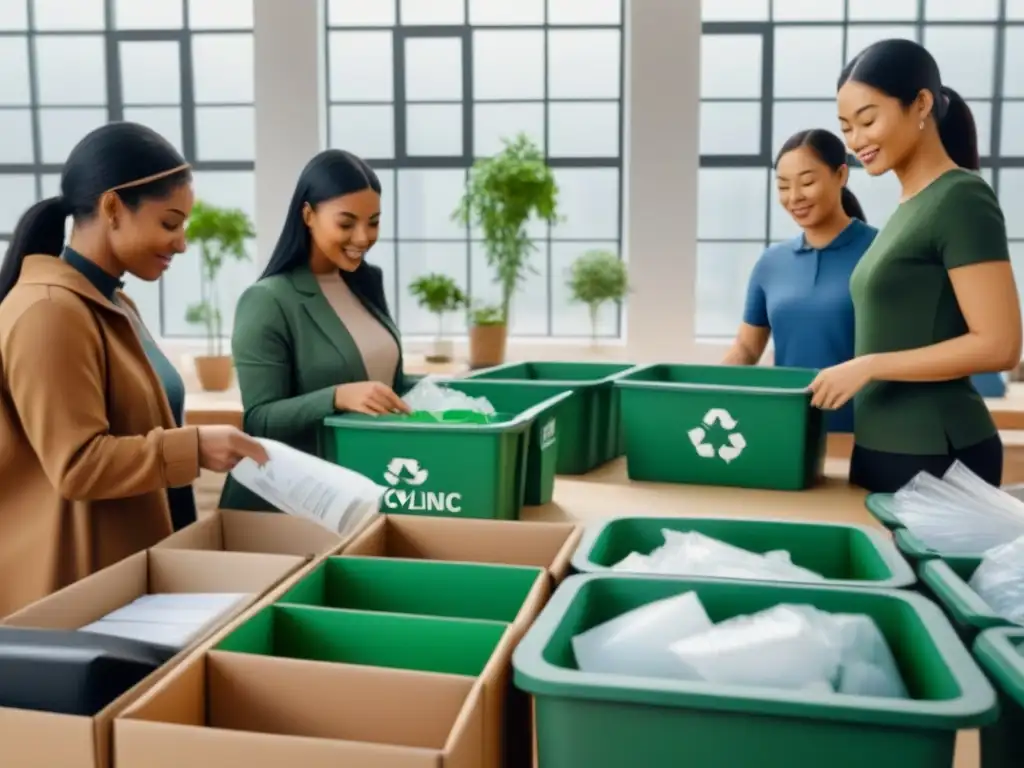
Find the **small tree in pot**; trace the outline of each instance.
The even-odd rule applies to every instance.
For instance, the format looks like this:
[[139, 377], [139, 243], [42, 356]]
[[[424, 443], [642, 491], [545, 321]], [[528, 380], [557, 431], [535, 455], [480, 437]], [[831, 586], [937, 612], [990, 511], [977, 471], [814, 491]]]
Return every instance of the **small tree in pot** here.
[[608, 302], [613, 302], [620, 305], [629, 292], [627, 269], [625, 263], [613, 252], [601, 250], [591, 250], [576, 259], [571, 266], [569, 279], [567, 284], [571, 300], [587, 305], [590, 319], [592, 343], [597, 344], [597, 329], [598, 313], [602, 305]]
[[472, 368], [503, 363], [512, 300], [516, 291], [529, 274], [536, 271], [529, 261], [536, 247], [527, 233], [527, 225], [533, 217], [553, 225], [557, 220], [557, 185], [540, 149], [522, 132], [514, 140], [503, 139], [504, 149], [493, 157], [478, 160], [471, 169], [465, 193], [452, 218], [466, 225], [479, 227], [483, 235], [487, 262], [500, 289], [500, 302], [497, 306], [477, 307], [470, 313], [470, 364]]
[[454, 279], [447, 275], [439, 273], [430, 273], [416, 278], [409, 286], [409, 291], [421, 307], [438, 317], [438, 324], [434, 353], [427, 356], [427, 362], [442, 363], [450, 362], [452, 358], [452, 341], [444, 339], [444, 315], [462, 309], [468, 305], [468, 299]]
[[199, 245], [200, 267], [200, 300], [187, 308], [186, 321], [192, 324], [201, 325], [205, 328], [207, 341], [207, 355], [195, 357], [196, 373], [202, 387], [208, 391], [223, 391], [230, 387], [232, 376], [232, 356], [223, 353], [223, 336], [222, 317], [217, 282], [218, 275], [227, 260], [248, 261], [249, 256], [245, 249], [246, 241], [254, 236], [254, 228], [248, 216], [242, 210], [221, 208], [198, 200], [192, 209], [186, 231], [188, 242]]

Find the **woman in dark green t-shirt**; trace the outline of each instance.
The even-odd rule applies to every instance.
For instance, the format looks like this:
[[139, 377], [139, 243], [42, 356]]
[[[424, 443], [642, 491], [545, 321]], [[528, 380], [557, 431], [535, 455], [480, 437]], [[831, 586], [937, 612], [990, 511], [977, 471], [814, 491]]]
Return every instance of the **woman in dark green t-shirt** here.
[[1008, 250], [1004, 217], [991, 187], [976, 173], [980, 167], [975, 123], [967, 105], [954, 90], [942, 86], [938, 66], [927, 50], [913, 41], [893, 39], [873, 44], [854, 58], [839, 76], [838, 113], [846, 143], [873, 177], [893, 170], [902, 185], [901, 203], [852, 274], [850, 286], [855, 310], [855, 359], [822, 371], [812, 385], [814, 405], [834, 410], [855, 397], [855, 445], [851, 463], [851, 482], [873, 491], [895, 491], [922, 470], [939, 476], [958, 458], [990, 484], [1001, 483], [1003, 448], [987, 406], [970, 381], [971, 374], [1006, 371], [1019, 363], [1021, 354], [1021, 313]]

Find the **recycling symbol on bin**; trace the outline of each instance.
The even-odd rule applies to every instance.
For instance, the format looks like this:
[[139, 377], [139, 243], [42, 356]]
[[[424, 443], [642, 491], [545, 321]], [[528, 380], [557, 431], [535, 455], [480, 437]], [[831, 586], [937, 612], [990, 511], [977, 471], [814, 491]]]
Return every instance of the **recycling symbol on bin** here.
[[396, 486], [401, 482], [407, 485], [414, 486], [422, 485], [428, 478], [428, 471], [420, 467], [418, 459], [394, 458], [388, 464], [387, 469], [383, 474], [389, 485]]
[[[727, 410], [720, 408], [711, 408], [704, 416], [702, 425], [689, 430], [688, 435], [698, 455], [703, 458], [713, 458], [717, 456], [728, 464], [740, 456], [747, 444], [743, 435], [736, 431], [737, 422]], [[718, 424], [728, 432], [727, 442], [717, 449], [709, 443], [705, 442], [708, 429]]]

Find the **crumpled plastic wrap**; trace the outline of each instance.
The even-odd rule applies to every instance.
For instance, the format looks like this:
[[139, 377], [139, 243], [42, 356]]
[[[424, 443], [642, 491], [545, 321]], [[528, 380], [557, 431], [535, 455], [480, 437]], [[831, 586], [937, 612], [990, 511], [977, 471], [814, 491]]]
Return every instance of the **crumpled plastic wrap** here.
[[695, 592], [650, 603], [592, 628], [572, 639], [578, 668], [585, 672], [649, 676], [705, 683], [905, 699], [908, 694], [892, 652], [872, 618], [857, 614], [831, 614], [806, 605], [782, 604], [754, 614], [736, 616], [713, 625]]
[[402, 397], [411, 410], [438, 413], [455, 410], [475, 412], [493, 416], [496, 412], [492, 404], [484, 397], [473, 397], [457, 390], [446, 387], [437, 378], [427, 377], [421, 380]]
[[904, 526], [927, 546], [940, 553], [951, 555], [973, 555], [1010, 542], [1024, 535], [1024, 502], [1003, 490], [989, 485], [958, 460], [947, 471], [941, 479], [922, 471], [894, 495], [894, 514]]
[[759, 554], [731, 545], [695, 531], [682, 532], [662, 528], [665, 543], [647, 555], [633, 552], [611, 567], [614, 571], [679, 576], [693, 576], [810, 582], [825, 580], [820, 574], [792, 563], [788, 552], [780, 550]]
[[985, 553], [981, 563], [970, 579], [969, 585], [992, 609], [997, 615], [1013, 623], [1024, 625], [1024, 535], [1009, 543], [991, 549]]

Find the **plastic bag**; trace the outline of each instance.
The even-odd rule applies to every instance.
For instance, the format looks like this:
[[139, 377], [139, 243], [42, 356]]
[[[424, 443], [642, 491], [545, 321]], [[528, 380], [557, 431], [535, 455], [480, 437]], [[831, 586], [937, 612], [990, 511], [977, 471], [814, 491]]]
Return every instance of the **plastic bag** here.
[[578, 668], [585, 672], [663, 677], [685, 677], [690, 676], [668, 649], [673, 642], [710, 629], [713, 625], [695, 592], [687, 593], [653, 602], [598, 625], [572, 638], [572, 644]]
[[951, 555], [978, 553], [1011, 541], [1024, 534], [1024, 503], [1005, 492], [986, 483], [957, 460], [940, 480], [924, 472], [920, 473], [894, 495], [896, 518], [929, 548]]
[[821, 575], [792, 563], [788, 552], [780, 551], [758, 554], [723, 542], [695, 531], [681, 532], [662, 528], [665, 543], [647, 555], [634, 552], [613, 566], [612, 570], [678, 576], [698, 576], [740, 578], [760, 580], [773, 579], [810, 582], [824, 580]]
[[247, 457], [241, 461], [229, 473], [234, 479], [285, 513], [309, 519], [343, 536], [355, 531], [367, 518], [379, 512], [380, 501], [386, 489], [361, 474], [318, 458], [276, 441], [258, 438], [268, 453], [269, 461], [262, 466]]
[[739, 616], [721, 622], [708, 631], [674, 642], [669, 649], [688, 669], [692, 669], [700, 680], [716, 684], [754, 686], [796, 690], [827, 687], [833, 691], [840, 674], [841, 647], [826, 634], [815, 609], [808, 606], [779, 605], [756, 614]]
[[412, 411], [441, 412], [456, 410], [470, 411], [489, 415], [494, 415], [496, 411], [489, 401], [483, 397], [473, 397], [462, 392], [443, 386], [440, 379], [426, 377], [418, 382], [403, 398]]
[[986, 552], [981, 563], [970, 579], [969, 585], [992, 609], [998, 615], [1010, 622], [1024, 625], [1024, 535], [1009, 543], [992, 549]]
[[818, 617], [830, 623], [840, 648], [841, 659], [840, 676], [836, 686], [836, 691], [843, 694], [895, 698], [907, 698], [908, 693], [890, 648], [874, 621], [867, 616], [852, 614], [823, 614]]

